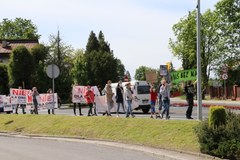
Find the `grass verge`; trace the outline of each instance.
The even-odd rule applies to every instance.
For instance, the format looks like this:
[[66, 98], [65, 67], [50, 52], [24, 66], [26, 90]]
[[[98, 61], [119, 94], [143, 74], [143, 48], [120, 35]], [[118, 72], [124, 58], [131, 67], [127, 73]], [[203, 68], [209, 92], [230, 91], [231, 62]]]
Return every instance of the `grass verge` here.
[[135, 144], [143, 145], [152, 147], [169, 149], [174, 150], [183, 150], [193, 152], [199, 152], [199, 145], [195, 134], [193, 128], [200, 122], [196, 121], [174, 120], [159, 120], [140, 118], [128, 119], [124, 118], [108, 117], [81, 117], [54, 115], [56, 116], [48, 115], [0, 115], [0, 131], [5, 132], [16, 132], [26, 134], [37, 134], [51, 136], [69, 137], [73, 137], [91, 139], [105, 140], [112, 141]]

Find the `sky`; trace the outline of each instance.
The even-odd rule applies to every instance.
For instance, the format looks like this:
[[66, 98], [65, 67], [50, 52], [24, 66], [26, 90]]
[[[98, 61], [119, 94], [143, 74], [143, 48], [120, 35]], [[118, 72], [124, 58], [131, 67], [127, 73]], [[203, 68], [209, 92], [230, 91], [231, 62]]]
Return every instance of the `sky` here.
[[[49, 40], [49, 35], [56, 35], [59, 28], [61, 38], [66, 44], [71, 45], [76, 49], [85, 48], [91, 31], [93, 31], [97, 36], [101, 29], [105, 37], [105, 40], [109, 42], [111, 48], [114, 52], [114, 56], [121, 60], [125, 67], [125, 69], [129, 71], [132, 77], [134, 77], [135, 71], [139, 66], [145, 66], [158, 69], [160, 65], [164, 65], [168, 62], [172, 62], [174, 67], [177, 69], [181, 67], [181, 61], [174, 57], [169, 48], [169, 38], [175, 38], [171, 27], [175, 24], [178, 23], [180, 19], [187, 15], [189, 11], [195, 10], [197, 4], [197, 0], [26, 0], [22, 1], [18, 0], [13, 0], [9, 1], [1, 1], [1, 8], [0, 21], [5, 18], [14, 20], [17, 17], [29, 19], [38, 27], [38, 34], [41, 34], [40, 43], [48, 44]], [[214, 9], [214, 5], [220, 0], [201, 0], [201, 13], [205, 12], [208, 9]]]

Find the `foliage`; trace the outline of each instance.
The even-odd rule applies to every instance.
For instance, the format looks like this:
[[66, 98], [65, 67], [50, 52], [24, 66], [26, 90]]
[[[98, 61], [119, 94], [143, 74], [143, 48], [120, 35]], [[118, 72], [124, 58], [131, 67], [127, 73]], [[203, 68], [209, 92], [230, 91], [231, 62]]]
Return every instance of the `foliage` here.
[[146, 81], [146, 77], [145, 73], [148, 71], [154, 70], [152, 68], [144, 66], [141, 66], [137, 68], [135, 72], [135, 77], [134, 75], [135, 80]]
[[113, 52], [110, 48], [110, 43], [106, 42], [103, 34], [102, 31], [99, 32], [98, 39], [95, 34], [92, 30], [91, 32], [86, 47], [86, 52], [79, 50], [77, 54], [75, 54], [74, 67], [73, 65], [72, 75], [74, 78], [74, 82], [83, 85], [99, 85], [103, 87], [109, 79], [115, 82], [122, 79], [124, 76], [125, 69], [124, 66], [119, 59], [115, 58]]
[[10, 56], [8, 69], [9, 81], [9, 86], [12, 87], [16, 88], [19, 86], [23, 86], [23, 88], [31, 88], [32, 86], [32, 75], [34, 72], [33, 57], [25, 46], [17, 46], [12, 52]]
[[226, 123], [226, 112], [224, 107], [222, 106], [212, 106], [210, 107], [209, 120], [209, 125], [215, 127], [217, 127], [221, 125], [225, 125]]
[[73, 50], [72, 46], [65, 44], [60, 37], [60, 34], [59, 31], [57, 36], [53, 35], [52, 34], [49, 38], [49, 53], [47, 59], [47, 65], [54, 63], [55, 64], [59, 67], [60, 73], [59, 78], [58, 76], [55, 80], [55, 90], [63, 101], [65, 101], [69, 100], [72, 88], [71, 88], [73, 81], [71, 74], [71, 72], [70, 72], [73, 66]]
[[33, 86], [37, 86], [39, 92], [46, 93], [47, 89], [51, 87], [51, 81], [47, 76], [45, 69], [46, 64], [45, 61], [49, 52], [48, 53], [48, 48], [41, 44], [35, 46], [31, 49], [31, 53], [33, 57], [34, 67], [35, 72], [33, 74]]
[[6, 18], [1, 22], [0, 23], [0, 39], [39, 39], [41, 35], [37, 34], [37, 27], [33, 24], [31, 20], [29, 20], [21, 18], [15, 18], [15, 20], [10, 20]]
[[228, 111], [227, 116], [226, 125], [221, 125], [217, 127], [211, 126], [209, 126], [208, 121], [209, 120], [206, 120], [199, 124], [195, 129], [196, 132], [199, 140], [201, 152], [205, 153], [222, 158], [228, 158], [233, 160], [237, 160], [240, 159], [240, 139], [239, 135], [240, 131], [240, 115]]
[[0, 94], [5, 94], [5, 95], [9, 94], [8, 79], [7, 65], [3, 64], [0, 63], [0, 76], [1, 74], [0, 79]]

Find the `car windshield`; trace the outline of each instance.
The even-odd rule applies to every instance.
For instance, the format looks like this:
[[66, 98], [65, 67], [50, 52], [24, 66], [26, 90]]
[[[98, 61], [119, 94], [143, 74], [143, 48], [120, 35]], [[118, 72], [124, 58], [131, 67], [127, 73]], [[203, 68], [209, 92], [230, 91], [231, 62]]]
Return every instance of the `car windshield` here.
[[149, 94], [150, 92], [150, 86], [148, 85], [144, 86], [138, 86], [137, 89], [137, 93], [140, 94]]

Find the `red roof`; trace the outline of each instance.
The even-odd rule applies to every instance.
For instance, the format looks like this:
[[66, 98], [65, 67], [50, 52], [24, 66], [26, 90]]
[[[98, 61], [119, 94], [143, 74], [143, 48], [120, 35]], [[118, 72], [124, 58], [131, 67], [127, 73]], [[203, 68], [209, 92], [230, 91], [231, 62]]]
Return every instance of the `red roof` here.
[[[0, 40], [0, 54], [10, 54], [14, 48], [16, 48], [18, 46], [22, 45], [29, 49], [30, 48], [34, 47], [35, 45], [39, 44], [38, 40]], [[5, 42], [3, 41], [7, 42], [7, 46], [4, 47], [3, 43]]]

